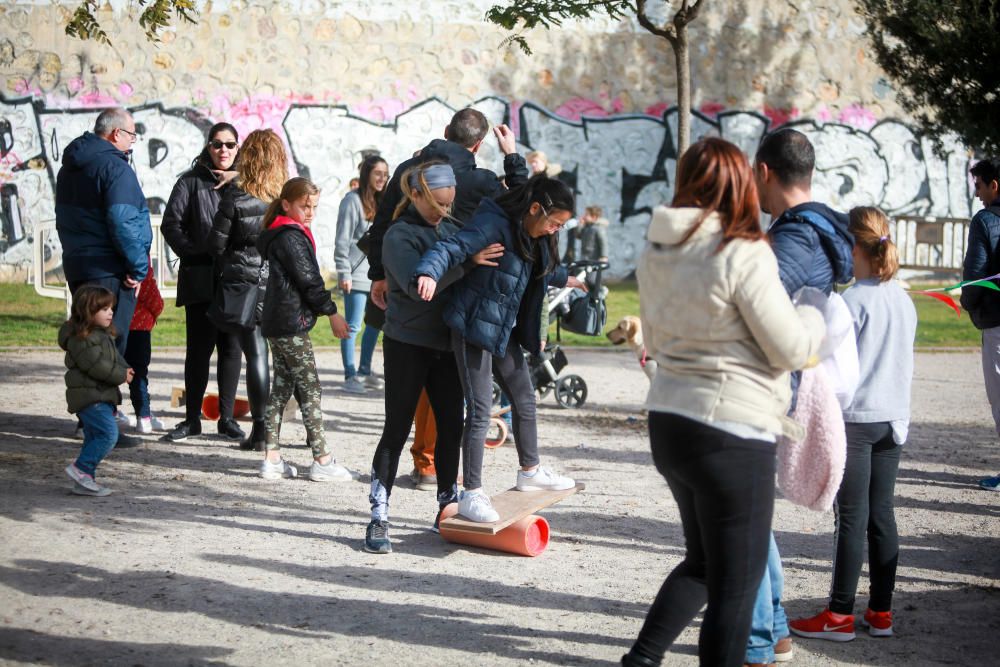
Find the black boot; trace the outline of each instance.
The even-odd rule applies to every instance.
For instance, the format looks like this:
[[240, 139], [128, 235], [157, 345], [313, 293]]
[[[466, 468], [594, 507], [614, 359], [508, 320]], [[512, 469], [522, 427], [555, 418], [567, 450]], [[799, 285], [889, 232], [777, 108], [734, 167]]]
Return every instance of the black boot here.
[[247, 450], [257, 451], [261, 452], [265, 450], [266, 440], [266, 428], [264, 420], [254, 420], [251, 432], [248, 438], [240, 442], [240, 449]]

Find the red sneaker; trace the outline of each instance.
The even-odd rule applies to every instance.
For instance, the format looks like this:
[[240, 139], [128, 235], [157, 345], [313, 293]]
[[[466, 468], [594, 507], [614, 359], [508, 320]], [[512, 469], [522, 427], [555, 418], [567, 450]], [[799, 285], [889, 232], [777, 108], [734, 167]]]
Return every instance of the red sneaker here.
[[874, 637], [884, 637], [893, 635], [892, 624], [892, 611], [880, 612], [875, 612], [869, 608], [865, 612], [862, 625], [868, 627], [869, 634]]
[[789, 622], [789, 628], [795, 634], [803, 637], [824, 639], [832, 641], [845, 642], [855, 639], [854, 622], [854, 616], [837, 614], [826, 609], [812, 618], [797, 619]]

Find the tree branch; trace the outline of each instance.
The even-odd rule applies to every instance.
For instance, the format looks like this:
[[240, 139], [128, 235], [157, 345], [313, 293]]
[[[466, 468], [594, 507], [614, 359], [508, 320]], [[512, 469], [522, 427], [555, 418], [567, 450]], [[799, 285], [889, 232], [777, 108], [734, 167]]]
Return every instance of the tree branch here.
[[646, 12], [646, 0], [636, 0], [636, 16], [640, 25], [649, 32], [665, 39], [675, 47], [677, 40], [677, 34], [674, 24], [667, 24], [663, 27], [656, 26], [649, 18]]

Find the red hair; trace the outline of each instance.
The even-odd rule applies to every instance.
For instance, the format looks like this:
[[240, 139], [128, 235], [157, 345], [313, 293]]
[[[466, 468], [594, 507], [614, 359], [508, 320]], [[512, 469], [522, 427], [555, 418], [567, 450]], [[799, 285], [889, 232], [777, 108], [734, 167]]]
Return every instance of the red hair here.
[[722, 249], [730, 241], [737, 238], [755, 241], [767, 238], [760, 225], [759, 201], [753, 174], [747, 158], [737, 146], [721, 138], [710, 137], [701, 140], [690, 146], [680, 159], [675, 192], [672, 207], [693, 207], [705, 209], [706, 213], [699, 218], [678, 244], [682, 244], [689, 240], [710, 213], [718, 213], [721, 218], [723, 237], [718, 249]]

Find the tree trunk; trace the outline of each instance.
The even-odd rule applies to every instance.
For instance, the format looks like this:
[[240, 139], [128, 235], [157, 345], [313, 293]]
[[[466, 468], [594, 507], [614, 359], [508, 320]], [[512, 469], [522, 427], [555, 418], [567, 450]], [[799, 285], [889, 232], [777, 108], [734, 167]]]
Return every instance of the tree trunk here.
[[680, 25], [677, 30], [676, 40], [671, 42], [674, 50], [676, 64], [678, 99], [678, 126], [677, 149], [678, 161], [690, 144], [691, 106], [690, 57], [686, 25]]

